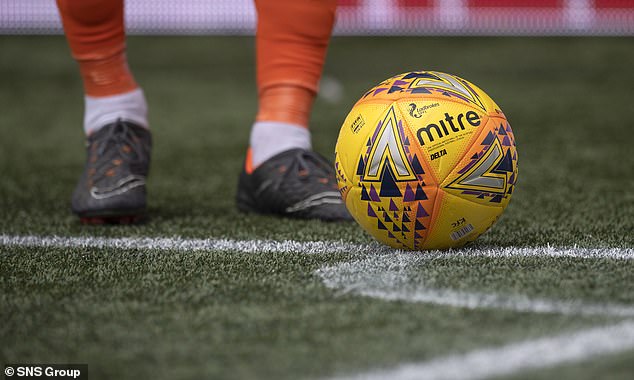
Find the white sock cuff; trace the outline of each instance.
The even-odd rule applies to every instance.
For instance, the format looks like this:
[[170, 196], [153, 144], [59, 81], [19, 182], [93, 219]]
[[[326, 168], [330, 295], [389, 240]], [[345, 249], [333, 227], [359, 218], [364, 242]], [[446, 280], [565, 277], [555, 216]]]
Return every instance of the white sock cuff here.
[[272, 157], [287, 150], [298, 148], [309, 150], [312, 149], [310, 132], [306, 127], [298, 125], [286, 123], [269, 121], [255, 122], [251, 130], [250, 143], [252, 158], [252, 165], [255, 167]]
[[111, 96], [99, 97], [85, 96], [84, 130], [87, 135], [108, 124], [113, 123], [120, 119], [132, 122], [145, 128], [149, 128], [149, 124], [147, 118], [147, 103], [142, 89], [138, 88], [130, 92]]

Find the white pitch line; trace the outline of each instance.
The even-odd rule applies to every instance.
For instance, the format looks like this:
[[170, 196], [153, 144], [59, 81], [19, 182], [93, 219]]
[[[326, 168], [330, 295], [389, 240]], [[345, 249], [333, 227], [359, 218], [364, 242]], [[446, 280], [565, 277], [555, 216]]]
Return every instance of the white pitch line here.
[[282, 252], [316, 254], [326, 252], [346, 252], [357, 253], [362, 252], [365, 246], [333, 241], [321, 241], [303, 242], [287, 240], [283, 241], [259, 240], [204, 239], [184, 239], [179, 237], [171, 238], [119, 238], [85, 237], [37, 236], [20, 236], [0, 235], [0, 246], [27, 247], [72, 248], [93, 248], [138, 249], [188, 251], [233, 251], [243, 253], [272, 252]]
[[634, 322], [628, 321], [619, 324], [594, 328], [578, 332], [520, 342], [497, 347], [478, 349], [470, 352], [442, 357], [419, 363], [403, 364], [391, 369], [378, 370], [349, 376], [335, 377], [330, 380], [421, 380], [473, 380], [512, 374], [522, 370], [540, 369], [610, 354], [622, 352], [634, 349]]
[[569, 247], [557, 248], [548, 246], [542, 247], [500, 247], [466, 248], [443, 251], [411, 252], [395, 250], [377, 243], [367, 245], [348, 243], [341, 241], [293, 241], [210, 239], [186, 239], [178, 237], [168, 238], [119, 238], [44, 236], [19, 236], [2, 234], [0, 238], [0, 246], [72, 248], [103, 248], [195, 251], [218, 250], [247, 253], [264, 252], [283, 252], [315, 254], [320, 253], [381, 254], [397, 255], [402, 254], [425, 259], [465, 257], [489, 257], [493, 258], [516, 257], [563, 257], [593, 259], [606, 259], [629, 260], [634, 259], [634, 248], [585, 248]]
[[471, 248], [441, 252], [437, 251], [422, 253], [399, 251], [376, 245], [362, 245], [333, 241], [317, 241], [309, 242], [289, 241], [208, 239], [156, 238], [112, 238], [90, 237], [26, 236], [0, 235], [0, 246], [27, 247], [145, 249], [187, 251], [209, 251], [214, 250], [247, 253], [286, 252], [306, 254], [339, 253], [366, 254], [363, 259], [322, 268], [316, 272], [327, 287], [381, 299], [428, 303], [465, 308], [495, 308], [523, 312], [599, 315], [626, 317], [634, 316], [634, 307], [626, 305], [602, 304], [589, 304], [576, 301], [562, 301], [532, 298], [526, 296], [456, 291], [451, 289], [431, 289], [409, 280], [412, 268], [430, 263], [437, 258], [468, 257], [566, 257], [628, 260], [634, 258], [634, 250], [627, 248], [560, 248], [546, 247], [524, 248], [487, 248], [478, 250]]
[[491, 247], [473, 248], [469, 247], [465, 248], [445, 251], [434, 251], [429, 255], [434, 258], [467, 257], [488, 257], [492, 258], [517, 257], [549, 257], [560, 258], [565, 257], [572, 258], [595, 259], [606, 259], [629, 260], [634, 259], [634, 248], [623, 248], [619, 247], [615, 248], [598, 248], [566, 247], [538, 246], [536, 247]]
[[315, 272], [326, 286], [335, 290], [390, 301], [400, 301], [431, 304], [472, 309], [486, 308], [535, 313], [550, 313], [570, 315], [598, 315], [629, 318], [634, 316], [634, 306], [629, 305], [602, 303], [587, 303], [576, 300], [555, 300], [540, 298], [534, 298], [519, 294], [512, 295], [464, 291], [429, 287], [424, 284], [425, 279], [413, 277], [417, 268], [427, 265], [433, 265], [433, 260], [427, 260], [424, 256], [400, 253], [391, 255], [368, 256], [358, 260], [322, 267]]

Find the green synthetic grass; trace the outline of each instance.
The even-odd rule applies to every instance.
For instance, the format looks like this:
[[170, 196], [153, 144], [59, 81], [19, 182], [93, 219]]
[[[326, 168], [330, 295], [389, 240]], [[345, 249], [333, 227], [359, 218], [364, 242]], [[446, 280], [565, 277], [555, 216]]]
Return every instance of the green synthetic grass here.
[[[546, 315], [494, 310], [475, 310], [375, 300], [328, 290], [313, 273], [319, 267], [359, 257], [345, 254], [244, 254], [232, 252], [160, 252], [148, 250], [28, 248], [0, 248], [0, 362], [88, 362], [91, 378], [162, 378], [297, 379], [358, 372], [583, 328], [611, 322], [613, 318]], [[0, 233], [8, 235], [114, 236], [254, 239], [335, 240], [364, 243], [372, 240], [354, 224], [307, 222], [240, 214], [234, 207], [234, 191], [256, 105], [252, 38], [170, 37], [131, 37], [128, 42], [130, 63], [148, 98], [154, 140], [153, 163], [149, 186], [151, 218], [146, 225], [121, 227], [84, 227], [69, 213], [69, 197], [83, 165], [82, 106], [81, 83], [62, 37], [0, 37]], [[476, 246], [537, 246], [634, 247], [634, 165], [631, 109], [634, 59], [631, 38], [334, 38], [324, 73], [342, 83], [344, 93], [337, 103], [318, 98], [311, 122], [315, 149], [331, 157], [339, 126], [351, 106], [366, 89], [394, 74], [415, 69], [432, 69], [461, 75], [488, 91], [508, 116], [517, 138], [520, 170], [518, 187], [500, 223], [476, 242]], [[634, 264], [629, 261], [534, 258], [521, 259], [449, 258], [421, 268], [413, 278], [435, 287], [631, 305], [634, 301]], [[631, 351], [621, 354], [516, 375], [511, 378], [551, 378], [572, 379], [625, 378], [634, 371]]]
[[[3, 258], [3, 268], [14, 268], [14, 272], [3, 271], [3, 352], [9, 361], [76, 361], [89, 363], [91, 373], [103, 378], [125, 377], [190, 378], [309, 378], [339, 370], [348, 371], [423, 359], [444, 354], [500, 344], [520, 339], [566, 331], [612, 320], [608, 318], [578, 318], [573, 316], [539, 315], [491, 310], [466, 311], [461, 309], [395, 302], [381, 302], [349, 295], [337, 295], [323, 288], [311, 272], [322, 264], [344, 259], [334, 255], [313, 256], [278, 254], [195, 253], [49, 249], [39, 251], [17, 249]], [[581, 270], [583, 276], [593, 273]]]

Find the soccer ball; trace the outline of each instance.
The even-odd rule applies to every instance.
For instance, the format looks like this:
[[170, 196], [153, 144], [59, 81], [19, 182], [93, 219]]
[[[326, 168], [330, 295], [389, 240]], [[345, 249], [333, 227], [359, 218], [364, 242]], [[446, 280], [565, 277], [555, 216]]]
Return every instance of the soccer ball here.
[[513, 132], [505, 116], [495, 102], [483, 91], [468, 81], [453, 75], [432, 71], [417, 71], [397, 75], [382, 82], [370, 90], [355, 104], [342, 125], [336, 146], [335, 164], [338, 186], [347, 208], [358, 223], [377, 240], [395, 248], [420, 250], [458, 247], [474, 240], [494, 224], [508, 204], [515, 187], [518, 175], [516, 146]]

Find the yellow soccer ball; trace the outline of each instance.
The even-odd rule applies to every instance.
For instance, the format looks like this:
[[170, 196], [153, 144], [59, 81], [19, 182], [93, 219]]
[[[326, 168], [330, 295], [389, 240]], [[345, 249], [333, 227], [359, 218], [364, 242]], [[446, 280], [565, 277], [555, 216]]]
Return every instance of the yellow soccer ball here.
[[516, 146], [513, 131], [499, 106], [483, 91], [468, 81], [453, 75], [432, 71], [417, 71], [397, 75], [382, 82], [370, 90], [355, 104], [342, 125], [336, 146], [335, 166], [339, 188], [347, 208], [358, 223], [377, 240], [395, 248], [420, 250], [458, 247], [474, 240], [494, 224], [508, 204], [516, 185], [518, 175]]

